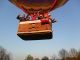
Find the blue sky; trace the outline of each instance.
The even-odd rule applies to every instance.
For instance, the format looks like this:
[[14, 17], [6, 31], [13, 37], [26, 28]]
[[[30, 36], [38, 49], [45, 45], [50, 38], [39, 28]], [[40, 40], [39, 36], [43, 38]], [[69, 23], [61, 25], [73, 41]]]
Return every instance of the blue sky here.
[[14, 60], [24, 60], [27, 55], [30, 54], [35, 57], [49, 56], [50, 58], [53, 54], [57, 54], [59, 50], [63, 48], [67, 50], [71, 49], [69, 48], [74, 48], [79, 49], [80, 47], [80, 0], [69, 0], [69, 2], [62, 7], [55, 10], [51, 12], [52, 17], [58, 20], [58, 22], [54, 24], [53, 23], [52, 29], [53, 27], [53, 39], [49, 40], [45, 40], [29, 41], [25, 41], [21, 39], [16, 35], [18, 28], [19, 21], [16, 18], [17, 15], [23, 13], [23, 11], [22, 11], [18, 8], [12, 4], [7, 0], [4, 1], [5, 0], [0, 1], [0, 46], [5, 47], [3, 48], [7, 49], [7, 51], [11, 52], [12, 55]]

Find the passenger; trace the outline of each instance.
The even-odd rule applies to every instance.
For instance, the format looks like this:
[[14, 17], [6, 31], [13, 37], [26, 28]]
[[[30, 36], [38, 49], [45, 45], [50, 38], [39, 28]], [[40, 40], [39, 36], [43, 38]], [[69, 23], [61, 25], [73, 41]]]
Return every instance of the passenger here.
[[37, 20], [40, 20], [40, 12], [39, 10], [36, 14], [37, 16]]
[[28, 14], [25, 19], [27, 20], [25, 21], [30, 21], [30, 16]]
[[17, 19], [21, 21], [25, 21], [25, 14], [21, 15], [19, 15], [18, 14]]
[[31, 13], [32, 21], [33, 21], [37, 19], [37, 17], [35, 13], [33, 13], [32, 15]]
[[48, 14], [49, 13], [44, 13], [43, 19], [41, 19], [41, 23], [44, 24], [48, 24], [49, 23]]
[[53, 23], [57, 22], [54, 17], [54, 19], [53, 20], [50, 14], [48, 14], [48, 18], [47, 16], [48, 20], [51, 20], [52, 24]]
[[52, 18], [50, 14], [48, 14], [47, 18], [50, 20], [52, 20]]
[[38, 17], [38, 20], [43, 19], [43, 15], [41, 13]]

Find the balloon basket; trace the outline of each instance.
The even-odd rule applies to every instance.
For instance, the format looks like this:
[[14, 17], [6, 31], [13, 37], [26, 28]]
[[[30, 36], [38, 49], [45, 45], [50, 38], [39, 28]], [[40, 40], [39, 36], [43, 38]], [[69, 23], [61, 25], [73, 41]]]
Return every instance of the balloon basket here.
[[52, 38], [52, 22], [48, 23], [42, 24], [40, 20], [37, 20], [33, 21], [23, 21], [19, 23], [19, 25], [17, 34], [21, 39], [26, 40], [37, 40], [50, 39]]

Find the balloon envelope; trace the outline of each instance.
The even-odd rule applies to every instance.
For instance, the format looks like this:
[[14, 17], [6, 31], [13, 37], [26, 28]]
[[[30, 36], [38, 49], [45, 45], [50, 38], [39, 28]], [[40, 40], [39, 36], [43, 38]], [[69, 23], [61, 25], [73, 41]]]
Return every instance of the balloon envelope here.
[[9, 0], [9, 1], [24, 11], [24, 12], [29, 14], [35, 12], [33, 11], [45, 12], [49, 12], [55, 9], [64, 5], [68, 0]]

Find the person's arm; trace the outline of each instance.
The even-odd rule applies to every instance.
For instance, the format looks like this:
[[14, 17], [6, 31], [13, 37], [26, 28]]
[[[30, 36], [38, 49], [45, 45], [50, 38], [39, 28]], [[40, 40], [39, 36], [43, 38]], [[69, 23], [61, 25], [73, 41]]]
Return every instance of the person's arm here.
[[25, 17], [28, 18], [30, 16], [28, 15]]
[[56, 19], [55, 21], [55, 17], [52, 21], [52, 23], [58, 22], [57, 21]]
[[16, 18], [19, 20], [20, 20], [20, 16], [19, 14]]

